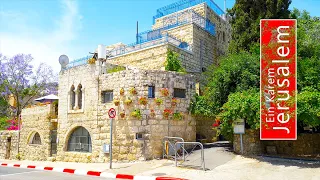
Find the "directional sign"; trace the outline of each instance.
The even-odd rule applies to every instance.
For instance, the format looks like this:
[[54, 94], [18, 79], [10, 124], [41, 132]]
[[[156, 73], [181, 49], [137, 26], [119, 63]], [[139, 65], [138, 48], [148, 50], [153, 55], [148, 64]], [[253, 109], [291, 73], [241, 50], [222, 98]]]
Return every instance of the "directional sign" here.
[[115, 118], [116, 114], [116, 110], [114, 108], [110, 108], [108, 112], [109, 117], [111, 118]]

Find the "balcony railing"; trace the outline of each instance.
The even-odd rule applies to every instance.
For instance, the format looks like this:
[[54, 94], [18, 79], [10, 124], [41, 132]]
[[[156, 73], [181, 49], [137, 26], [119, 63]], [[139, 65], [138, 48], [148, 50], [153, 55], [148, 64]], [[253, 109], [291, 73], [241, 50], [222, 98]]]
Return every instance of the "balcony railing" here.
[[180, 0], [180, 1], [168, 5], [161, 8], [157, 9], [157, 13], [154, 17], [153, 15], [153, 24], [154, 24], [156, 19], [182, 10], [188, 8], [202, 3], [206, 3], [216, 14], [220, 15], [224, 14], [224, 12], [217, 4], [212, 1], [214, 0]]
[[190, 23], [194, 23], [201, 27], [210, 33], [210, 34], [215, 35], [215, 25], [208, 20], [203, 17], [191, 9], [189, 9], [184, 11], [167, 16], [162, 19], [162, 25], [160, 28], [153, 30], [146, 31], [138, 34], [138, 42], [145, 42], [153, 39], [167, 31], [168, 29], [175, 28], [175, 27]]
[[166, 33], [167, 34], [157, 34], [157, 35], [152, 37], [152, 39], [149, 39], [145, 41], [141, 41], [137, 43], [127, 44], [129, 45], [119, 47], [108, 52], [107, 53], [108, 56], [111, 57], [117, 56], [132, 52], [144, 49], [150, 47], [166, 43], [170, 43], [174, 45], [183, 49], [191, 51], [191, 47], [186, 43], [179, 40], [171, 36]]
[[88, 59], [92, 58], [94, 56], [92, 55], [88, 55], [90, 56], [83, 57], [72, 61], [68, 64], [66, 68], [68, 69], [74, 67], [82, 65], [87, 64]]

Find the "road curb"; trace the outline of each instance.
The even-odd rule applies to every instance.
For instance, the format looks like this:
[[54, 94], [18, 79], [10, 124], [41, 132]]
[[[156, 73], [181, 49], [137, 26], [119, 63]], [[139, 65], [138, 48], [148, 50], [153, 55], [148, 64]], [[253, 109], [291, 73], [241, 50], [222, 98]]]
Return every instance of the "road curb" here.
[[65, 173], [80, 175], [96, 176], [109, 178], [114, 179], [119, 179], [138, 180], [186, 180], [188, 179], [170, 177], [166, 177], [146, 176], [137, 176], [125, 174], [115, 174], [106, 172], [92, 171], [83, 170], [77, 169], [65, 168], [41, 166], [27, 165], [16, 164], [6, 163], [1, 163], [0, 161], [0, 166], [12, 167], [19, 168], [23, 168], [34, 169], [38, 170], [51, 171]]

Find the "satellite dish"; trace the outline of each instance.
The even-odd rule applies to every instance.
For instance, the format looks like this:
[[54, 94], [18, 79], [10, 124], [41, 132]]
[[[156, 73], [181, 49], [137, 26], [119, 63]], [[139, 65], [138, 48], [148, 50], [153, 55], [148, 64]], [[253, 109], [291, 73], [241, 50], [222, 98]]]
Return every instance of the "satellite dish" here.
[[63, 68], [64, 70], [69, 62], [69, 60], [68, 56], [64, 55], [61, 55], [59, 58], [59, 62], [61, 66], [62, 70]]

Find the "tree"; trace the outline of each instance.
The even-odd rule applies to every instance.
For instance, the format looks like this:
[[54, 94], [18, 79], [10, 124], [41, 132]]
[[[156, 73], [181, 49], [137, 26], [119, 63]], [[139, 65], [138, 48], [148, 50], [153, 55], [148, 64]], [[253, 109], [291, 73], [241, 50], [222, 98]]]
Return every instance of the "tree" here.
[[16, 101], [16, 106], [13, 112], [15, 117], [19, 117], [21, 110], [25, 107], [36, 97], [48, 93], [56, 83], [55, 84], [56, 78], [51, 67], [43, 63], [40, 64], [38, 68], [35, 71], [31, 63], [33, 59], [31, 55], [18, 54], [10, 58], [0, 55], [0, 68], [1, 72], [0, 77], [0, 89], [2, 90], [1, 95], [4, 99], [7, 99], [9, 95], [13, 95]]
[[291, 0], [236, 0], [235, 5], [228, 12], [231, 17], [232, 35], [232, 39], [230, 43], [229, 50], [232, 53], [236, 53], [242, 50], [249, 51], [253, 49], [257, 49], [259, 47], [260, 31], [260, 19], [285, 19], [289, 18], [290, 12], [288, 9], [290, 4], [291, 4]]
[[168, 49], [167, 54], [167, 58], [165, 66], [165, 70], [169, 71], [184, 72], [185, 72], [185, 69], [183, 68], [179, 59], [179, 54], [175, 52], [170, 49]]
[[228, 97], [230, 93], [238, 92], [250, 89], [260, 89], [260, 73], [259, 55], [252, 55], [246, 52], [242, 52], [238, 54], [231, 54], [221, 59], [221, 62], [219, 66], [213, 65], [209, 69], [206, 74], [207, 80], [207, 89], [205, 92], [205, 96], [207, 100], [211, 106], [217, 108], [213, 111], [218, 111], [223, 104], [227, 102]]

